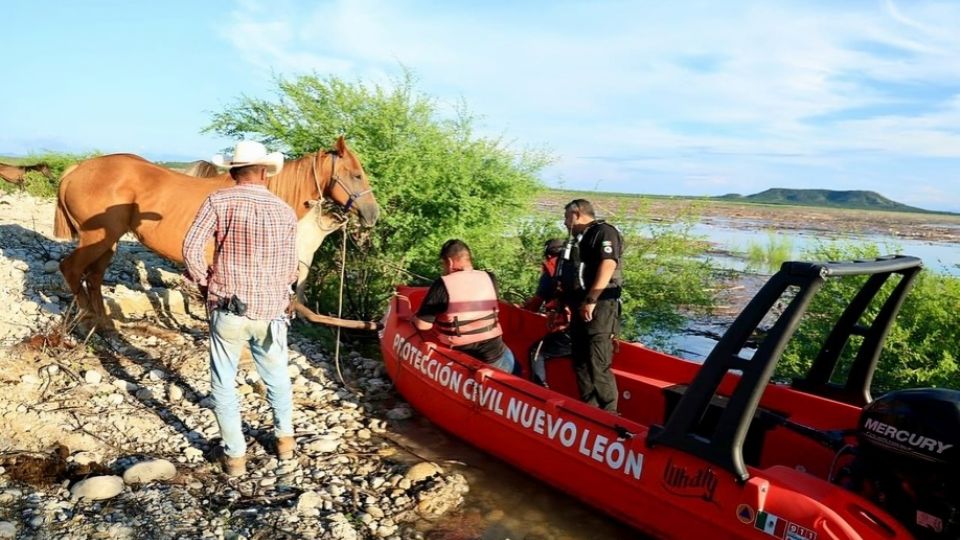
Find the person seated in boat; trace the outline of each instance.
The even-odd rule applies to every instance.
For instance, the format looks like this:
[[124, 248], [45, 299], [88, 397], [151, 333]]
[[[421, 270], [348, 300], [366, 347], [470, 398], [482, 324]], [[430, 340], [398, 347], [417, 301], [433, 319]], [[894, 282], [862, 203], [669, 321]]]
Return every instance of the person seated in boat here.
[[466, 353], [493, 367], [509, 373], [520, 374], [521, 370], [512, 352], [505, 344], [502, 338], [502, 329], [498, 320], [498, 290], [493, 273], [473, 269], [471, 250], [462, 240], [452, 239], [444, 243], [440, 251], [442, 275], [433, 282], [412, 322], [419, 331], [435, 329], [438, 341], [447, 346]]
[[559, 278], [564, 270], [562, 257], [565, 246], [564, 239], [550, 239], [545, 243], [538, 287], [534, 295], [521, 306], [530, 311], [538, 312], [542, 309], [548, 316], [548, 332], [543, 338], [532, 345], [530, 349], [531, 380], [537, 384], [547, 387], [545, 363], [549, 359], [571, 355], [572, 344], [568, 331], [570, 316], [570, 310], [560, 302], [561, 295]]

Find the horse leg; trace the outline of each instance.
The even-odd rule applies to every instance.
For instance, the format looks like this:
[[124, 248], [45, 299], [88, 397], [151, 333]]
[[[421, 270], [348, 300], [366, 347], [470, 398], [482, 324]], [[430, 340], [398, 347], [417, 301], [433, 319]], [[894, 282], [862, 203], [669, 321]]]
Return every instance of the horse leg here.
[[115, 242], [88, 268], [87, 281], [89, 289], [91, 307], [96, 317], [96, 325], [100, 328], [105, 330], [114, 329], [114, 324], [111, 318], [108, 316], [102, 294], [102, 284], [105, 273], [116, 251], [117, 243]]
[[101, 254], [96, 245], [88, 245], [81, 240], [80, 244], [69, 256], [62, 260], [59, 266], [62, 274], [75, 299], [78, 309], [82, 316], [88, 314], [91, 308], [89, 282], [85, 288], [84, 283], [86, 276], [87, 268], [97, 260]]
[[78, 248], [60, 264], [61, 270], [75, 294], [81, 308], [92, 316], [97, 324], [108, 321], [101, 290], [104, 273], [112, 258], [118, 241], [125, 230], [126, 220], [112, 226], [80, 232]]

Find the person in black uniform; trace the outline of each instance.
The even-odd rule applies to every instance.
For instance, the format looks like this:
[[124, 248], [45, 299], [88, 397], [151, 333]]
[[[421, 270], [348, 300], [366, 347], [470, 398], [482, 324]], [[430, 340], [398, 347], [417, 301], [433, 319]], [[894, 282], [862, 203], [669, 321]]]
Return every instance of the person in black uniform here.
[[576, 241], [571, 247], [569, 258], [578, 271], [567, 273], [561, 283], [565, 302], [572, 312], [570, 331], [572, 342], [572, 356], [582, 401], [616, 413], [618, 394], [615, 377], [611, 369], [614, 337], [619, 328], [621, 286], [623, 281], [621, 263], [623, 244], [622, 234], [613, 226], [596, 218], [592, 203], [583, 199], [575, 199], [565, 206], [565, 224]]

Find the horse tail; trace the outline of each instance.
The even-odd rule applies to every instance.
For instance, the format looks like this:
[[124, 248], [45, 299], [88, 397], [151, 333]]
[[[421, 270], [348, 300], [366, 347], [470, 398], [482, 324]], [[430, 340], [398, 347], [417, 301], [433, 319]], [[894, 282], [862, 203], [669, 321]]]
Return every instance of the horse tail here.
[[56, 238], [63, 239], [72, 239], [77, 237], [78, 231], [76, 227], [72, 222], [65, 206], [64, 200], [70, 173], [74, 171], [78, 166], [78, 164], [73, 164], [66, 169], [61, 177], [58, 193], [54, 224], [54, 234]]

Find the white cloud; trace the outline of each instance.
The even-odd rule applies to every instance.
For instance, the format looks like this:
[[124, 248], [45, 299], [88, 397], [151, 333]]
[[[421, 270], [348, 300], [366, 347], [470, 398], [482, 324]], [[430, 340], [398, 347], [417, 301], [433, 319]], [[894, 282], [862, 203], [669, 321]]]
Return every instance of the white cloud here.
[[[654, 169], [675, 172], [675, 178], [728, 178], [718, 189], [747, 181], [709, 155], [736, 155], [766, 163], [822, 165], [843, 161], [846, 154], [880, 153], [908, 158], [960, 157], [960, 109], [956, 102], [932, 103], [927, 112], [823, 123], [811, 120], [853, 109], [890, 105], [899, 99], [930, 100], [960, 83], [960, 4], [931, 2], [835, 3], [623, 3], [619, 2], [468, 5], [418, 2], [338, 1], [323, 4], [301, 3], [262, 4], [246, 0], [233, 15], [234, 25], [223, 32], [251, 65], [284, 73], [311, 71], [382, 82], [402, 64], [414, 69], [427, 92], [451, 103], [461, 96], [486, 119], [485, 128], [495, 135], [503, 133], [532, 144], [547, 144], [561, 156], [561, 163], [551, 169], [571, 181], [605, 178], [626, 182], [636, 165], [580, 160], [585, 156], [663, 155]], [[677, 161], [678, 155], [693, 155], [694, 164]], [[687, 59], [706, 59], [700, 67]], [[914, 89], [918, 96], [897, 95]]]

